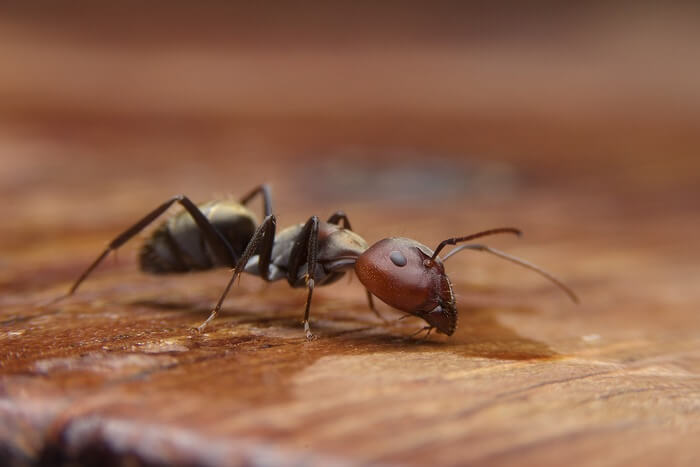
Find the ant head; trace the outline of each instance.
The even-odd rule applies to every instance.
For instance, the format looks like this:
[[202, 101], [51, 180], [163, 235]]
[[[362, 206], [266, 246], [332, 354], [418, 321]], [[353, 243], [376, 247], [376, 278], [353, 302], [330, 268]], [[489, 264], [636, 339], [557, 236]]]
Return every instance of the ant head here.
[[393, 307], [421, 318], [443, 334], [452, 335], [455, 331], [457, 320], [457, 312], [452, 286], [445, 272], [443, 262], [461, 250], [476, 250], [486, 252], [536, 272], [554, 283], [577, 304], [578, 299], [574, 292], [561, 281], [548, 272], [529, 262], [481, 244], [468, 244], [457, 247], [441, 258], [438, 255], [445, 246], [452, 245], [490, 235], [506, 233], [520, 235], [521, 231], [511, 226], [486, 230], [462, 237], [453, 237], [442, 241], [434, 251], [413, 240], [404, 238], [388, 238], [378, 242], [358, 256], [355, 263], [356, 274], [368, 291]]
[[405, 238], [387, 238], [376, 243], [357, 257], [354, 269], [359, 279], [370, 292], [386, 303], [398, 309], [424, 319], [430, 326], [447, 335], [453, 335], [457, 322], [457, 312], [452, 286], [447, 276], [442, 262], [439, 257], [432, 258], [433, 252], [425, 246], [413, 240]]

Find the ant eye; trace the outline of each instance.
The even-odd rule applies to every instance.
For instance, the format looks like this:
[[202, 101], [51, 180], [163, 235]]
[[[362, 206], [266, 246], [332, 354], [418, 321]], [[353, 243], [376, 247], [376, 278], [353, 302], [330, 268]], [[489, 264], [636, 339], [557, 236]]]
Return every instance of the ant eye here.
[[397, 266], [402, 267], [406, 265], [407, 264], [407, 260], [403, 254], [401, 252], [397, 251], [392, 251], [390, 254], [390, 258], [393, 263]]

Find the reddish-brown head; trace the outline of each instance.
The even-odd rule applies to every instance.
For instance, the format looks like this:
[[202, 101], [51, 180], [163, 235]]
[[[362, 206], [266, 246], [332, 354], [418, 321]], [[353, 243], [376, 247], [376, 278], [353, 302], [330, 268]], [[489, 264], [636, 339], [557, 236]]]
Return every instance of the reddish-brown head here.
[[443, 264], [439, 258], [431, 259], [433, 252], [425, 246], [413, 240], [405, 238], [388, 238], [378, 242], [362, 253], [357, 259], [355, 266], [356, 274], [368, 291], [389, 305], [423, 319], [443, 334], [452, 335], [456, 329], [457, 315], [455, 300], [451, 284], [445, 272]]
[[521, 231], [510, 226], [486, 230], [462, 237], [453, 237], [442, 241], [434, 251], [413, 240], [405, 238], [390, 238], [379, 241], [357, 257], [355, 264], [356, 274], [368, 291], [393, 307], [424, 319], [430, 326], [447, 335], [452, 335], [456, 329], [457, 319], [456, 305], [451, 283], [445, 272], [443, 262], [461, 250], [476, 250], [486, 252], [529, 269], [550, 280], [564, 291], [575, 303], [579, 300], [573, 291], [550, 273], [531, 263], [482, 244], [467, 244], [455, 248], [441, 259], [438, 255], [444, 247], [486, 236], [506, 233], [520, 235]]

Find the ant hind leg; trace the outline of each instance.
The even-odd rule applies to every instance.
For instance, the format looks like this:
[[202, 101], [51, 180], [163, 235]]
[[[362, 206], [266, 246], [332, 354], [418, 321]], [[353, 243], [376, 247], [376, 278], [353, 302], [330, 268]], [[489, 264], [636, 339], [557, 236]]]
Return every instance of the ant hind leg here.
[[105, 249], [79, 277], [65, 295], [59, 297], [48, 303], [54, 303], [74, 294], [80, 285], [111, 252], [116, 250], [153, 222], [170, 207], [176, 202], [182, 205], [186, 211], [190, 214], [201, 231], [204, 239], [219, 258], [230, 258], [231, 264], [235, 264], [236, 256], [233, 250], [226, 240], [214, 227], [194, 203], [184, 195], [176, 195], [160, 205], [111, 241]]

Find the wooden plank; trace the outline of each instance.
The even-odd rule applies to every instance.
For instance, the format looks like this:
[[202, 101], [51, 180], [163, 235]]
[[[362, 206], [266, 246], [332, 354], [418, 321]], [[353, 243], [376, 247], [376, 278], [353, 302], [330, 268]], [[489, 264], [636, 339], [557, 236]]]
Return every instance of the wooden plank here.
[[[696, 252], [678, 246], [691, 242], [698, 220], [687, 216], [666, 216], [659, 212], [654, 221], [665, 225], [648, 238], [637, 218], [606, 219], [605, 228], [591, 235], [597, 215], [577, 216], [577, 221], [533, 241], [500, 240], [504, 248], [543, 264], [565, 277], [584, 299], [578, 308], [537, 277], [485, 258], [459, 255], [449, 267], [460, 301], [459, 331], [451, 338], [433, 337], [427, 342], [406, 337], [421, 325], [410, 319], [384, 327], [368, 312], [359, 283], [341, 283], [318, 291], [313, 308], [313, 326], [320, 339], [307, 343], [299, 324], [304, 294], [277, 283], [266, 288], [248, 276], [208, 332], [199, 337], [190, 329], [203, 320], [227, 275], [224, 271], [176, 278], [143, 276], [130, 259], [117, 267], [105, 266], [76, 298], [46, 309], [36, 308], [36, 301], [58, 294], [99, 249], [95, 236], [87, 232], [85, 245], [71, 241], [83, 235], [76, 230], [63, 237], [50, 257], [33, 256], [30, 249], [15, 253], [22, 283], [45, 269], [56, 269], [48, 284], [31, 290], [7, 277], [2, 302], [2, 441], [5, 451], [20, 459], [95, 461], [107, 455], [124, 460], [211, 465], [262, 463], [356, 464], [369, 462], [411, 464], [487, 463], [493, 465], [574, 463], [578, 465], [692, 464], [699, 460], [695, 442], [700, 430], [700, 352]], [[358, 211], [356, 225], [369, 226], [370, 238], [379, 238], [385, 225], [409, 225], [425, 216], [432, 239], [469, 228], [451, 209], [430, 210], [421, 207], [408, 223], [385, 205]], [[548, 217], [556, 202], [576, 206], [582, 200], [572, 196], [531, 211], [547, 216], [541, 224], [571, 222], [563, 210], [557, 220]], [[501, 209], [501, 216], [535, 202], [530, 194]], [[584, 234], [576, 227], [580, 221], [589, 228]], [[537, 230], [537, 218], [526, 223]]]
[[[268, 88], [287, 81], [266, 46], [244, 55], [244, 63], [267, 64], [270, 74], [261, 82], [246, 82], [224, 58], [239, 49], [233, 44], [196, 43], [175, 69], [199, 69], [209, 77], [222, 70], [241, 81], [218, 80], [196, 97], [180, 101], [177, 86], [164, 86], [158, 51], [145, 31], [124, 45], [76, 40], [66, 25], [44, 30], [9, 18], [0, 47], [26, 67], [0, 70], [0, 94], [9, 105], [0, 110], [0, 195], [4, 201], [0, 240], [0, 458], [5, 464], [352, 465], [699, 465], [700, 420], [700, 251], [696, 246], [700, 207], [697, 102], [690, 65], [685, 86], [673, 84], [686, 59], [649, 71], [663, 77], [625, 86], [633, 69], [620, 71], [609, 41], [573, 45], [592, 61], [607, 87], [588, 80], [587, 68], [572, 70], [550, 59], [551, 49], [528, 43], [537, 53], [532, 61], [515, 60], [520, 43], [482, 57], [470, 49], [419, 48], [400, 57], [368, 42], [340, 62], [361, 84], [343, 96], [326, 86], [329, 56], [301, 53], [310, 62], [291, 87]], [[432, 246], [447, 237], [507, 224], [523, 228], [524, 239], [495, 238], [488, 243], [544, 266], [564, 279], [583, 299], [578, 307], [541, 277], [472, 251], [450, 259], [448, 270], [458, 296], [459, 324], [454, 337], [410, 338], [423, 324], [379, 305], [392, 322], [385, 326], [367, 309], [363, 287], [354, 279], [315, 290], [311, 324], [319, 339], [306, 341], [300, 323], [306, 293], [246, 276], [226, 303], [224, 311], [201, 336], [191, 330], [204, 320], [229, 277], [225, 270], [174, 277], [142, 275], [133, 260], [138, 238], [103, 265], [74, 298], [47, 307], [40, 304], [62, 293], [112, 237], [159, 203], [180, 191], [201, 202], [219, 192], [238, 196], [263, 180], [272, 183], [281, 227], [344, 208], [357, 232], [372, 242], [388, 236], [408, 236]], [[414, 100], [411, 86], [388, 93], [402, 73], [382, 65], [394, 59], [403, 67], [424, 69], [425, 96]], [[138, 75], [126, 96], [114, 91], [121, 79], [103, 67], [108, 62]], [[462, 52], [468, 52], [481, 75], [463, 67], [444, 78]], [[469, 89], [468, 98], [453, 101], [455, 83]], [[529, 72], [516, 84], [505, 70]], [[39, 61], [59, 74], [32, 72]], [[629, 58], [647, 70], [646, 54]], [[375, 54], [371, 67], [362, 66], [367, 51]], [[180, 83], [199, 83], [199, 76], [185, 75]], [[547, 81], [565, 70], [571, 80]], [[285, 101], [279, 97], [295, 90], [305, 91]], [[237, 96], [248, 96], [243, 106], [232, 105]], [[57, 57], [74, 57], [67, 69]]]

